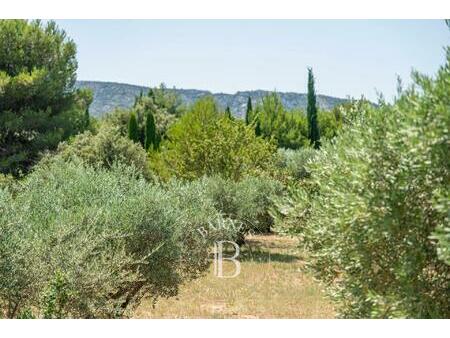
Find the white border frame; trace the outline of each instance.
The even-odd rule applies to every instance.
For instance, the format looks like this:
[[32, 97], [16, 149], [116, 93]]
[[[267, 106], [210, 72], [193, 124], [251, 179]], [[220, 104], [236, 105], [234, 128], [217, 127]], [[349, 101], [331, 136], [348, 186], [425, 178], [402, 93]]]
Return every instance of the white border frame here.
[[74, 19], [80, 18], [89, 19], [116, 19], [120, 18], [147, 19], [263, 19], [371, 19], [377, 18], [392, 19], [406, 18], [413, 19], [442, 19], [450, 17], [450, 1], [444, 0], [339, 0], [212, 0], [69, 0], [2, 0], [0, 17], [7, 18]]

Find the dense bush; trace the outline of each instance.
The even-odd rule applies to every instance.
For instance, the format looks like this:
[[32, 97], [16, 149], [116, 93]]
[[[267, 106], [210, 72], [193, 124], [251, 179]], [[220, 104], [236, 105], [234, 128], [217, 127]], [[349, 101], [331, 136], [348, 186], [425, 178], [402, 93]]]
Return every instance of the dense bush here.
[[150, 170], [148, 166], [146, 151], [138, 144], [121, 135], [118, 129], [105, 124], [99, 127], [98, 133], [93, 133], [88, 131], [75, 137], [69, 142], [61, 143], [58, 148], [58, 156], [66, 160], [78, 158], [88, 165], [97, 167], [110, 168], [117, 163], [121, 163], [129, 166], [133, 166], [138, 172], [148, 179], [152, 177]]
[[346, 317], [385, 317], [450, 318], [449, 218], [450, 146], [449, 137], [450, 115], [450, 50], [446, 65], [439, 70], [436, 80], [415, 74], [416, 88], [408, 90], [392, 105], [382, 104], [377, 108], [365, 106], [356, 116], [351, 117], [352, 122], [347, 131], [339, 136], [334, 144], [327, 143], [308, 167], [312, 177], [298, 190], [293, 202], [287, 209], [289, 227], [300, 235], [303, 243], [311, 255], [311, 266], [319, 279], [328, 286], [331, 294], [337, 302], [340, 315]]
[[3, 188], [7, 189], [6, 188], [10, 189], [16, 185], [16, 181], [12, 175], [4, 175], [0, 173], [0, 189]]
[[270, 213], [273, 203], [274, 198], [281, 195], [283, 191], [282, 185], [277, 181], [268, 178], [258, 177], [247, 177], [240, 181], [236, 182], [217, 177], [202, 179], [206, 184], [204, 189], [218, 211], [226, 217], [234, 220], [237, 227], [238, 227], [235, 239], [238, 243], [242, 244], [244, 240], [244, 236], [250, 232], [270, 232], [270, 228], [273, 223], [273, 219]]
[[258, 173], [270, 166], [275, 149], [274, 145], [261, 138], [256, 136], [254, 130], [242, 121], [231, 119], [219, 113], [212, 97], [207, 97], [196, 102], [190, 111], [182, 116], [180, 120], [171, 127], [168, 132], [168, 140], [161, 144], [161, 152], [152, 154], [152, 166], [162, 176], [172, 176], [190, 179], [198, 178], [203, 176], [218, 175], [235, 180], [238, 180], [245, 175]]
[[299, 150], [285, 149], [282, 148], [278, 149], [276, 165], [277, 168], [282, 171], [282, 174], [286, 175], [289, 180], [297, 181], [309, 177], [309, 173], [306, 167], [307, 162], [313, 159], [317, 151], [309, 147], [298, 149]]
[[231, 218], [220, 209], [217, 206], [210, 192], [210, 187], [217, 181], [213, 178], [204, 178], [192, 181], [186, 181], [174, 179], [163, 185], [165, 189], [172, 198], [173, 207], [181, 209], [185, 212], [186, 216], [185, 222], [191, 227], [196, 229], [206, 240], [211, 246], [215, 240], [230, 240], [234, 241], [238, 238], [241, 227], [241, 223], [237, 220]]
[[176, 295], [178, 285], [186, 280], [197, 276], [207, 267], [208, 239], [200, 235], [197, 228], [206, 226], [217, 219], [218, 214], [213, 207], [204, 207], [204, 201], [197, 200], [201, 205], [188, 202], [178, 197], [178, 193], [168, 192], [139, 178], [131, 167], [115, 166], [109, 169], [87, 167], [80, 163], [56, 160], [42, 164], [21, 182], [21, 188], [13, 197], [7, 189], [0, 188], [0, 286], [0, 315], [8, 317], [112, 317], [121, 316], [138, 304], [143, 296], [154, 297]]

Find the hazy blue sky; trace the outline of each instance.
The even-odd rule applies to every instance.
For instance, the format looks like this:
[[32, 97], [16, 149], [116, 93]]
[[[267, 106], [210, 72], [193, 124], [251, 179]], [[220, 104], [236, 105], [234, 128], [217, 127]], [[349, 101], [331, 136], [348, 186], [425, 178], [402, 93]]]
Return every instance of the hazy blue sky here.
[[302, 92], [306, 91], [306, 67], [311, 66], [315, 72], [318, 93], [341, 97], [351, 96], [358, 97], [362, 94], [371, 99], [376, 99], [376, 90], [381, 91], [389, 100], [395, 93], [397, 73], [407, 84], [412, 67], [427, 74], [434, 74], [445, 58], [443, 47], [450, 43], [450, 32], [442, 20], [349, 21], [335, 20], [261, 21], [243, 20], [184, 20], [57, 20], [58, 24], [73, 38], [78, 47], [78, 79], [111, 81], [153, 86], [163, 82], [170, 87], [204, 89], [219, 92], [233, 93], [239, 90], [261, 89]]

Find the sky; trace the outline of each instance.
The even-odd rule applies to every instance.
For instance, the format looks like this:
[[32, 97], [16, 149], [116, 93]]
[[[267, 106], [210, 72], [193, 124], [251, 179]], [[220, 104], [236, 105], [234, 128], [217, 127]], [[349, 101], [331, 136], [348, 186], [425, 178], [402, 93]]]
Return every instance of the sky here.
[[307, 67], [312, 67], [316, 80], [316, 93], [338, 97], [353, 97], [358, 98], [362, 95], [376, 101], [378, 91], [390, 101], [396, 92], [398, 75], [405, 84], [409, 83], [412, 68], [432, 76], [445, 61], [444, 47], [450, 43], [450, 31], [443, 20], [55, 20], [77, 44], [78, 79], [117, 82], [149, 86], [165, 83], [169, 87], [192, 89], [205, 89], [213, 92], [234, 93], [238, 91], [259, 89], [296, 92], [306, 92], [307, 78]]

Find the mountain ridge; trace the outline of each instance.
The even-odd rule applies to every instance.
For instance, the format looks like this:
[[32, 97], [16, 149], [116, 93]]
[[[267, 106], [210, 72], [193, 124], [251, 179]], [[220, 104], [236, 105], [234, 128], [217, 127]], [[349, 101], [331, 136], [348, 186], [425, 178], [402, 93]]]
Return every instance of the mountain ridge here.
[[[95, 97], [90, 108], [91, 115], [99, 117], [116, 108], [128, 108], [133, 105], [135, 96], [142, 92], [147, 92], [151, 87], [116, 82], [102, 81], [89, 81], [81, 80], [76, 82], [75, 86], [78, 88], [91, 88]], [[233, 114], [239, 117], [243, 117], [245, 113], [248, 97], [250, 96], [254, 105], [258, 104], [264, 96], [272, 91], [258, 89], [254, 90], [238, 91], [234, 94], [224, 93], [216, 93], [206, 90], [194, 89], [168, 88], [168, 90], [174, 90], [179, 96], [182, 102], [186, 104], [191, 104], [200, 98], [207, 95], [212, 95], [215, 99], [218, 105], [223, 109], [227, 106], [229, 106]], [[283, 105], [288, 109], [299, 108], [305, 110], [307, 102], [307, 96], [305, 93], [287, 92], [276, 92], [280, 95]], [[337, 105], [349, 101], [346, 99], [323, 95], [317, 95], [317, 102], [319, 107], [323, 109], [330, 109]]]

